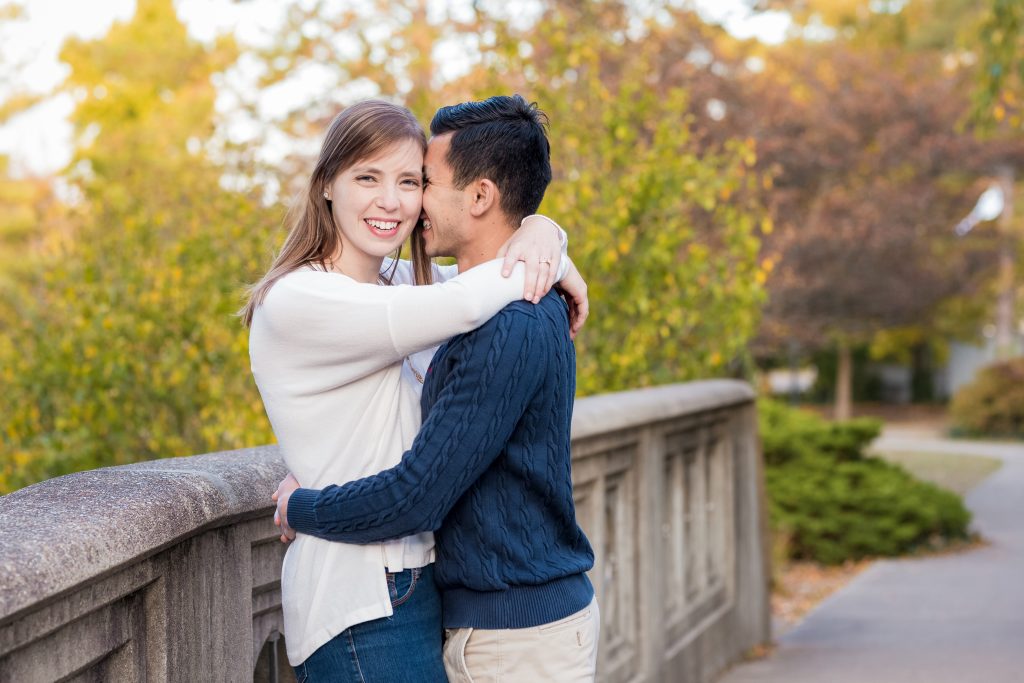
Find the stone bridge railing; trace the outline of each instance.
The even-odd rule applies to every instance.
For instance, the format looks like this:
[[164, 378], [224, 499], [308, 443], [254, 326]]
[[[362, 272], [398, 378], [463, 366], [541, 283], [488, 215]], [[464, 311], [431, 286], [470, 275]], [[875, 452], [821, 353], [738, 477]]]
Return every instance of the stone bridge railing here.
[[[43, 482], [0, 499], [0, 681], [211, 681], [292, 680], [281, 641], [279, 572], [283, 550], [271, 520], [269, 496], [285, 471], [274, 446], [87, 471]], [[602, 681], [708, 681], [750, 648], [769, 639], [768, 576], [763, 488], [753, 395], [747, 384], [725, 380], [690, 383], [577, 400], [573, 428], [573, 462], [578, 516], [598, 555], [592, 575], [603, 617], [599, 675]]]

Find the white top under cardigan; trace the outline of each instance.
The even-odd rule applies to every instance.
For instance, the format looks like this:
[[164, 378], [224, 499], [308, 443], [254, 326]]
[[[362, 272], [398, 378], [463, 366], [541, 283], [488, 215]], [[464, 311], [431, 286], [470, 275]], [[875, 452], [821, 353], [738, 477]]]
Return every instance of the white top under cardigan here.
[[[453, 336], [476, 328], [510, 303], [523, 297], [525, 268], [519, 263], [510, 278], [501, 277], [502, 260], [494, 260], [457, 275], [455, 267], [435, 268], [435, 278], [446, 281], [429, 286], [413, 286], [411, 263], [399, 262], [392, 287], [361, 283], [341, 274], [305, 269], [290, 273], [275, 283], [253, 315], [249, 345], [252, 370], [287, 466], [303, 487], [320, 488], [368, 476], [396, 465], [412, 443], [420, 425], [420, 385], [411, 368], [423, 375], [436, 347]], [[357, 545], [332, 542], [301, 534], [289, 545], [282, 568], [282, 599], [288, 660], [298, 666], [322, 645], [352, 625], [393, 614], [384, 572], [424, 566], [433, 561], [433, 534], [427, 533], [381, 544]], [[564, 276], [567, 259], [563, 258], [559, 276]]]

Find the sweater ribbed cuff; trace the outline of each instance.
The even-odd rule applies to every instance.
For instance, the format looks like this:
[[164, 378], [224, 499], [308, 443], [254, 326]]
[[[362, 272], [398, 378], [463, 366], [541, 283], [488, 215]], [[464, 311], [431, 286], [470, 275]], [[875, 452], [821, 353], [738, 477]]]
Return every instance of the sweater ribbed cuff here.
[[288, 501], [287, 512], [287, 523], [294, 531], [308, 534], [318, 526], [314, 507], [319, 495], [320, 490], [298, 488], [292, 493]]

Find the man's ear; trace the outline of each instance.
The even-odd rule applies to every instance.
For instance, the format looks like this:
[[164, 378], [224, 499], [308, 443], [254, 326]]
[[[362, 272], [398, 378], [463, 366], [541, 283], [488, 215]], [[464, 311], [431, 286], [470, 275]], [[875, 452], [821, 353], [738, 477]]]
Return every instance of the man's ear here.
[[498, 188], [494, 182], [488, 179], [479, 179], [469, 184], [467, 188], [470, 192], [470, 203], [469, 207], [470, 213], [474, 218], [479, 218], [493, 208], [498, 206], [500, 199]]

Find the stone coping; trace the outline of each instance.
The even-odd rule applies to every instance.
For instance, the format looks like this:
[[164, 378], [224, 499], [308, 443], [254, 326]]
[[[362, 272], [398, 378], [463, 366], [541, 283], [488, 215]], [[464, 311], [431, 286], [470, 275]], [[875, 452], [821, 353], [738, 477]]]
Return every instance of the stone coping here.
[[752, 402], [757, 396], [748, 383], [739, 380], [721, 379], [667, 385], [629, 391], [597, 395], [576, 400], [572, 428], [572, 439], [576, 440], [675, 418], [681, 416]]
[[180, 458], [171, 458], [80, 472], [40, 482], [0, 498], [0, 625], [22, 610], [154, 553], [207, 527], [219, 526], [236, 519], [270, 512], [270, 496], [286, 472], [276, 445]]
[[[171, 458], [76, 473], [44, 481], [0, 498], [0, 626], [23, 611], [153, 554], [202, 530], [228, 524], [235, 520], [270, 513], [270, 496], [286, 470], [275, 445], [187, 457]], [[587, 397], [575, 402], [572, 439], [579, 439], [690, 414], [753, 401], [754, 393], [747, 383], [733, 380], [710, 380]]]

